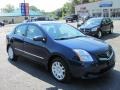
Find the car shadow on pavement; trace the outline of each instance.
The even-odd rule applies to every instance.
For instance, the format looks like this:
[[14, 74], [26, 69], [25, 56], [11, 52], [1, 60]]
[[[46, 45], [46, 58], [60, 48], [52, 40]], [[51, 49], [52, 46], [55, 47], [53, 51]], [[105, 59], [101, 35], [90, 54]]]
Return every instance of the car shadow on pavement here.
[[38, 64], [33, 63], [27, 59], [25, 58], [21, 58], [23, 57], [19, 58], [17, 62], [13, 62], [9, 60], [10, 63], [19, 69], [20, 69], [36, 78], [38, 78], [38, 79], [50, 84], [54, 86], [52, 87], [46, 88], [46, 90], [56, 90], [60, 89], [67, 90], [119, 90], [120, 84], [120, 72], [116, 70], [111, 71], [110, 73], [104, 76], [97, 79], [84, 80], [82, 79], [72, 79], [70, 83], [62, 83], [58, 82], [54, 79], [51, 76], [47, 70], [45, 70], [45, 68]]
[[105, 35], [100, 39], [104, 40], [113, 39], [119, 37], [120, 35], [119, 33], [115, 33], [111, 34]]

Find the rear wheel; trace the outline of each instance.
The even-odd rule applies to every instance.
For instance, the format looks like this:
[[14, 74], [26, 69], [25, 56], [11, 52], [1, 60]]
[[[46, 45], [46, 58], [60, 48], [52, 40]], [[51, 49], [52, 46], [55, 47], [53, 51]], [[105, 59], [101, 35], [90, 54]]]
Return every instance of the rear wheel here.
[[51, 72], [53, 77], [57, 80], [61, 82], [65, 82], [70, 80], [70, 77], [69, 70], [66, 63], [60, 58], [57, 58], [53, 60], [51, 64]]
[[109, 33], [110, 34], [114, 33], [113, 32], [113, 27], [111, 27]]
[[17, 57], [14, 53], [13, 48], [10, 46], [9, 46], [7, 51], [8, 53], [8, 58], [12, 61], [17, 61]]

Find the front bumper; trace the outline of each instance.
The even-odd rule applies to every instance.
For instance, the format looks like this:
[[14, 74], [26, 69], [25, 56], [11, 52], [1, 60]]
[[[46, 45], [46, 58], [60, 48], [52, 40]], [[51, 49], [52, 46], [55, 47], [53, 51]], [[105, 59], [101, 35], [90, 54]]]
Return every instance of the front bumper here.
[[83, 34], [91, 36], [96, 36], [98, 32], [96, 31], [89, 31], [87, 32], [81, 31]]
[[115, 65], [115, 55], [113, 55], [110, 60], [103, 61], [99, 61], [90, 63], [91, 62], [86, 63], [82, 63], [82, 64], [75, 62], [70, 62], [70, 66], [71, 64], [70, 68], [72, 76], [75, 77], [80, 78], [78, 77], [91, 78], [98, 77], [111, 70]]

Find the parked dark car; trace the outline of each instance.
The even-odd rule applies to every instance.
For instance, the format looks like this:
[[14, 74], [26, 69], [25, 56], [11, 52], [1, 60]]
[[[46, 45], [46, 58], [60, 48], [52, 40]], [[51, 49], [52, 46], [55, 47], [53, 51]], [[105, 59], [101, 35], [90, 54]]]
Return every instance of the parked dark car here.
[[33, 21], [47, 21], [49, 19], [46, 17], [36, 17], [38, 18], [34, 18]]
[[78, 15], [72, 14], [74, 15], [66, 16], [65, 18], [66, 22], [70, 21], [73, 22], [78, 20]]
[[79, 78], [80, 77], [85, 78], [98, 77], [102, 75], [106, 72], [111, 70], [114, 67], [115, 63], [115, 55], [113, 50], [111, 46], [104, 42], [95, 38], [88, 36], [87, 36], [83, 34], [75, 28], [67, 24], [51, 21], [46, 21], [41, 22], [37, 22], [25, 23], [19, 25], [11, 32], [6, 36], [7, 40], [7, 49], [9, 60], [16, 61], [18, 57], [19, 56], [23, 56], [32, 60], [38, 63], [40, 63], [44, 65], [51, 73], [56, 80], [63, 82], [69, 80], [70, 80], [71, 77], [75, 77]]
[[56, 19], [44, 16], [42, 17], [38, 17], [31, 20], [34, 21], [54, 21]]
[[109, 34], [113, 33], [113, 27], [114, 29], [113, 22], [110, 18], [104, 18], [100, 17], [102, 18], [92, 18], [88, 20], [84, 23], [78, 28], [82, 33], [92, 36], [97, 36], [95, 37], [101, 38], [102, 37], [104, 33], [109, 33]]
[[46, 17], [42, 16], [42, 17], [33, 18], [29, 19], [23, 21], [23, 23], [33, 22], [38, 21], [55, 21], [55, 19], [53, 18]]
[[4, 26], [6, 24], [4, 22], [0, 21], [0, 26]]
[[84, 22], [80, 17], [77, 22], [77, 28], [79, 28], [83, 23], [84, 25]]

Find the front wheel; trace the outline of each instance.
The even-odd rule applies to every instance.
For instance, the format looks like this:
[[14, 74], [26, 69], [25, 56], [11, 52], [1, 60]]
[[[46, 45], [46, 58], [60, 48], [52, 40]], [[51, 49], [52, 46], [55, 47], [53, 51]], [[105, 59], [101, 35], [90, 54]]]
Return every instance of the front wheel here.
[[57, 58], [53, 60], [51, 64], [51, 72], [53, 77], [57, 80], [61, 82], [65, 82], [70, 80], [70, 77], [69, 70], [66, 63], [59, 58]]
[[68, 23], [68, 20], [66, 20], [66, 23]]
[[8, 53], [8, 58], [12, 61], [17, 61], [17, 57], [14, 53], [13, 48], [10, 46], [9, 46], [7, 51]]
[[99, 38], [103, 37], [102, 36], [102, 31], [98, 31], [97, 36]]

